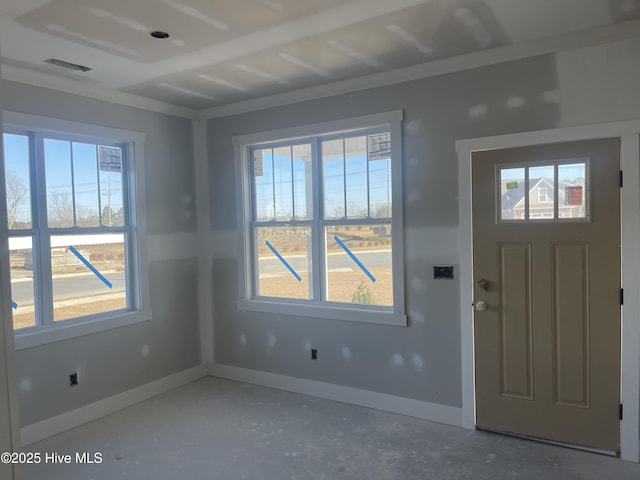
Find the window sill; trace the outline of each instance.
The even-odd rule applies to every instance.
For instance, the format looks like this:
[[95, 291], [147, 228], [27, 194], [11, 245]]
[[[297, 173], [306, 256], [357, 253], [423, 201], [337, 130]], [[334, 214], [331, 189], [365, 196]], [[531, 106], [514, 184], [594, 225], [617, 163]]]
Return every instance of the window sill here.
[[397, 326], [407, 326], [407, 319], [406, 315], [392, 308], [366, 308], [328, 304], [322, 305], [313, 304], [291, 303], [283, 301], [255, 300], [239, 300], [238, 309], [244, 311], [250, 311], [320, 318]]
[[19, 350], [87, 335], [101, 332], [149, 320], [153, 317], [150, 307], [141, 311], [118, 313], [111, 315], [102, 315], [97, 318], [69, 320], [55, 323], [51, 325], [31, 327], [15, 331], [15, 349]]

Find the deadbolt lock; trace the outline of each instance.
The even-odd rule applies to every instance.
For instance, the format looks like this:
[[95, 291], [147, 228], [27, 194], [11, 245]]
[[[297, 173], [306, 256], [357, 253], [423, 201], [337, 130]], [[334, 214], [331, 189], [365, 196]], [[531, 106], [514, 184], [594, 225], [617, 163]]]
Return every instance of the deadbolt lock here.
[[481, 291], [487, 291], [489, 286], [489, 282], [488, 281], [484, 279], [480, 279], [477, 283], [477, 288]]

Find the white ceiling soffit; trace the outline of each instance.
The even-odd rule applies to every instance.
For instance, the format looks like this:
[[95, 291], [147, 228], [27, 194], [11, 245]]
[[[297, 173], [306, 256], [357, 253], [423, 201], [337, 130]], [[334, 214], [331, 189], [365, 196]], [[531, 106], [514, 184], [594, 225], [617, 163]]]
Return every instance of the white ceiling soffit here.
[[79, 80], [28, 69], [18, 66], [2, 63], [2, 79], [74, 94], [151, 111], [185, 118], [196, 119], [202, 117], [197, 110], [148, 98], [143, 97], [120, 91], [112, 90]]
[[[186, 117], [218, 116], [459, 70], [549, 52], [640, 36], [640, 0], [233, 0], [2, 0], [0, 7], [0, 41], [3, 47], [3, 78], [29, 83]], [[43, 63], [49, 57], [93, 68], [84, 74]], [[157, 40], [149, 35], [154, 29], [170, 32], [169, 39]]]

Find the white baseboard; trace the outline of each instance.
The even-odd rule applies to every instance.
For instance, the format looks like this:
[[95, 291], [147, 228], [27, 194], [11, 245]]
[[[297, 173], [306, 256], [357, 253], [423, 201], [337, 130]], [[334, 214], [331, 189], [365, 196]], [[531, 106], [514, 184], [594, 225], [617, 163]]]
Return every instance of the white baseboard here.
[[219, 364], [197, 366], [174, 374], [79, 408], [21, 428], [22, 445], [26, 446], [100, 418], [208, 375], [332, 400], [457, 426], [462, 426], [462, 409], [386, 394], [321, 382]]
[[204, 364], [182, 371], [107, 398], [79, 408], [21, 428], [22, 445], [25, 446], [71, 429], [102, 417], [178, 387], [207, 376], [208, 368]]
[[343, 386], [237, 367], [219, 364], [211, 364], [208, 371], [211, 376], [233, 380], [322, 398], [423, 419], [455, 426], [462, 426], [462, 408], [442, 405], [386, 394]]

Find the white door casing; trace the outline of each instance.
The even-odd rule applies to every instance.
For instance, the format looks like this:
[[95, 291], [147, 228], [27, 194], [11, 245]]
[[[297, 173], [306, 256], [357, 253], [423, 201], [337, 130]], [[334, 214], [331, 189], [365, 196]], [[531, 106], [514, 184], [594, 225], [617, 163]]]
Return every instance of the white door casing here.
[[475, 409], [473, 311], [472, 231], [471, 226], [472, 213], [471, 194], [471, 153], [477, 151], [528, 146], [593, 139], [619, 137], [621, 141], [620, 163], [624, 174], [624, 186], [622, 190], [622, 284], [626, 292], [622, 318], [621, 401], [625, 405], [620, 437], [621, 459], [640, 463], [640, 120], [598, 124], [463, 140], [457, 141], [459, 190], [459, 243], [460, 265], [462, 397], [463, 415], [462, 423], [465, 428], [475, 429]]

